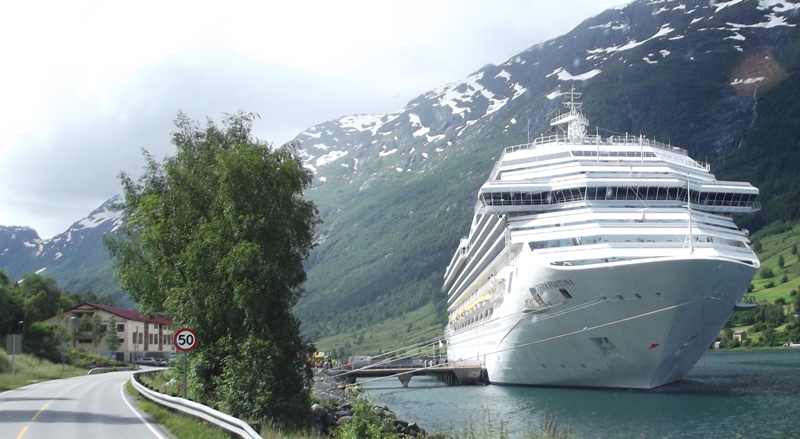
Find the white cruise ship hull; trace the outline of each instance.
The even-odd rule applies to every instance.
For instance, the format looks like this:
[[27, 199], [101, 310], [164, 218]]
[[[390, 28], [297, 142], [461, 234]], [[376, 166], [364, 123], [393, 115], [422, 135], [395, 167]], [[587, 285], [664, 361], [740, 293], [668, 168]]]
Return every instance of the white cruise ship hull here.
[[[486, 368], [490, 383], [516, 385], [610, 387], [649, 389], [681, 380], [698, 361], [716, 337], [752, 279], [757, 267], [733, 260], [688, 255], [684, 257], [660, 258], [579, 267], [543, 265], [534, 258], [523, 258], [497, 273], [508, 278], [509, 286], [502, 303], [495, 303], [491, 315], [465, 328], [456, 329], [452, 326], [447, 330], [449, 362], [457, 364], [478, 363]], [[547, 303], [542, 306], [532, 306], [534, 291]]]

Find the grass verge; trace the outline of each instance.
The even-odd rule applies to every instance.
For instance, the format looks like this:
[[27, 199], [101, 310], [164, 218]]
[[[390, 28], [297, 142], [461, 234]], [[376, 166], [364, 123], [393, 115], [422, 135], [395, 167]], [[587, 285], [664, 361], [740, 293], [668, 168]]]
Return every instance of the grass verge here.
[[[126, 388], [128, 392], [135, 396], [141, 401], [140, 407], [152, 416], [159, 424], [164, 425], [177, 439], [208, 438], [230, 438], [227, 432], [205, 422], [186, 415], [169, 410], [143, 399], [130, 383], [126, 383]], [[179, 384], [182, 378], [180, 372], [173, 369], [162, 370], [159, 374], [143, 376], [142, 380], [152, 387], [163, 393], [173, 396], [180, 396], [181, 390]], [[282, 429], [267, 425], [262, 425], [261, 436], [265, 439], [318, 439], [318, 436], [300, 432], [286, 431]], [[200, 435], [199, 430], [195, 431], [195, 427], [210, 431], [206, 435]], [[213, 431], [219, 432], [220, 436], [212, 435]], [[166, 384], [173, 380], [173, 384]]]
[[207, 423], [188, 416], [173, 412], [156, 404], [146, 400], [134, 389], [129, 381], [125, 386], [127, 392], [136, 398], [140, 409], [144, 411], [154, 418], [158, 423], [162, 425], [174, 436], [179, 439], [230, 439], [230, 435], [227, 432]]
[[47, 380], [65, 378], [87, 374], [86, 370], [67, 365], [62, 368], [62, 365], [49, 362], [27, 354], [16, 355], [14, 359], [15, 365], [15, 375], [11, 374], [11, 356], [6, 354], [4, 351], [0, 351], [0, 391], [4, 391]]

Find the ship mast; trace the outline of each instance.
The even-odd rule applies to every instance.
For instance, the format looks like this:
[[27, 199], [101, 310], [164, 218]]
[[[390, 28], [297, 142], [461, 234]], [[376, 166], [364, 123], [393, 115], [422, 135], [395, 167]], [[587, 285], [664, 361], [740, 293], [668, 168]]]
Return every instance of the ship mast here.
[[568, 99], [562, 103], [569, 109], [569, 112], [558, 116], [551, 120], [551, 126], [556, 126], [567, 122], [567, 136], [569, 141], [574, 142], [581, 142], [586, 134], [586, 128], [589, 124], [588, 120], [580, 111], [582, 103], [576, 101], [576, 99], [581, 97], [582, 93], [575, 92], [574, 84], [570, 91], [562, 94]]

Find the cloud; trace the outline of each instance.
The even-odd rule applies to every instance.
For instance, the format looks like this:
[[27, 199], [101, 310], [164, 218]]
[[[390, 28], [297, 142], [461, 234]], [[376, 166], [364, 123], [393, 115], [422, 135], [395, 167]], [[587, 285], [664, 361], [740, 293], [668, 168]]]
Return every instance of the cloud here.
[[144, 165], [140, 149], [145, 148], [159, 157], [173, 153], [169, 135], [178, 109], [199, 121], [240, 110], [256, 112], [262, 117], [253, 127], [257, 137], [280, 145], [312, 125], [351, 114], [392, 112], [403, 108], [409, 100], [436, 87], [464, 78], [487, 63], [499, 63], [543, 40], [564, 34], [582, 19], [563, 12], [565, 8], [584, 11], [587, 17], [615, 3], [595, 0], [490, 2], [426, 1], [381, 2], [356, 0], [341, 2], [235, 2], [207, 4], [200, 2], [59, 2], [45, 3], [11, 2], [0, 6], [0, 15], [16, 17], [0, 29], [0, 41], [15, 41], [0, 48], [6, 66], [0, 88], [5, 103], [0, 109], [0, 224], [33, 226], [46, 238], [61, 232], [120, 190], [119, 171], [138, 176]]

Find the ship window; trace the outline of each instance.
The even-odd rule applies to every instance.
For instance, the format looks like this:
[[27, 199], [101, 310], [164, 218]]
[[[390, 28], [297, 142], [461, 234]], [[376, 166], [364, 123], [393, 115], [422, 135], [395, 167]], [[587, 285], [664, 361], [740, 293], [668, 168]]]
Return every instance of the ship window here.
[[730, 205], [733, 198], [733, 194], [731, 193], [725, 193], [723, 199], [723, 205]]
[[678, 188], [672, 187], [673, 188], [668, 188], [667, 199], [670, 200], [677, 200]]
[[565, 289], [562, 288], [558, 290], [560, 291], [560, 292], [565, 299], [571, 299], [572, 297], [569, 292]]

